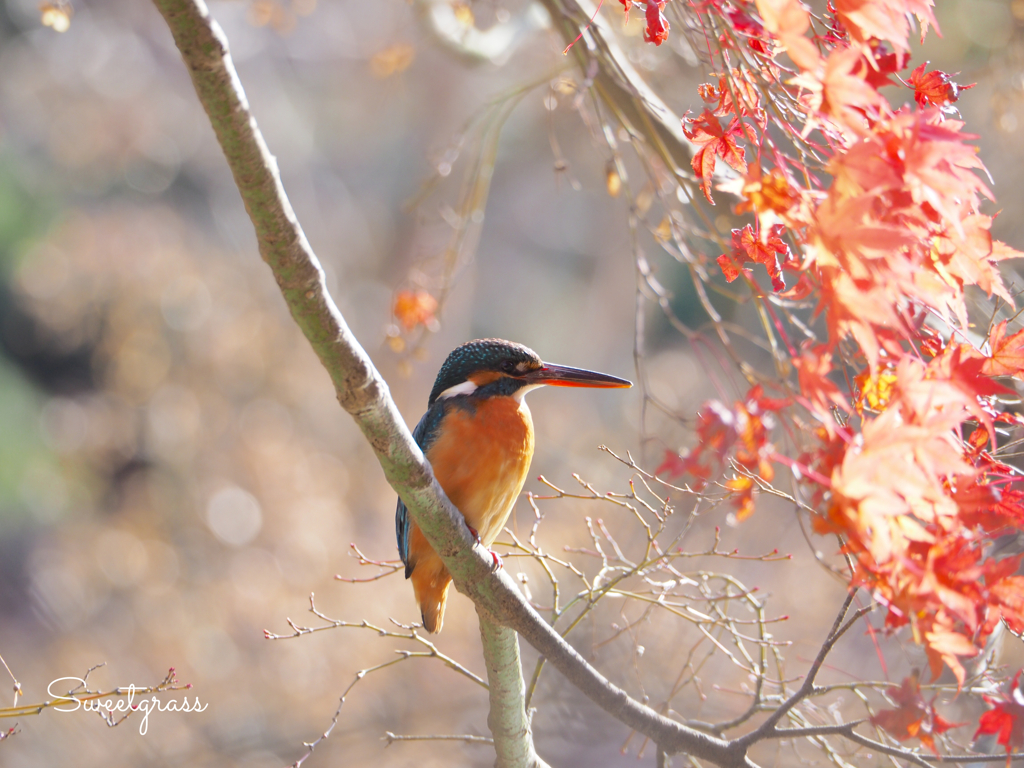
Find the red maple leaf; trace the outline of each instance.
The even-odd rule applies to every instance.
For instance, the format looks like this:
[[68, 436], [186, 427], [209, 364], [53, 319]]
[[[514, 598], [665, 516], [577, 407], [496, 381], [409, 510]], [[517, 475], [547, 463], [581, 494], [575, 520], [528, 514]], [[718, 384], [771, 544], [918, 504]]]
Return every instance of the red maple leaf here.
[[835, 430], [838, 426], [830, 411], [835, 407], [849, 414], [851, 407], [837, 385], [829, 378], [832, 368], [832, 357], [825, 344], [813, 348], [809, 347], [803, 349], [800, 357], [792, 360], [798, 372], [798, 377], [801, 393], [809, 402], [812, 410], [829, 430]]
[[976, 83], [965, 85], [960, 85], [952, 81], [953, 76], [937, 69], [925, 74], [924, 70], [929, 62], [925, 62], [914, 70], [909, 79], [909, 85], [913, 87], [915, 100], [919, 107], [935, 106], [940, 107], [954, 103], [958, 100], [960, 91], [975, 87]]
[[1024, 257], [1023, 253], [1012, 248], [1005, 243], [997, 240], [992, 240], [992, 252], [988, 258], [993, 261], [1000, 261], [1013, 258], [1013, 259]]
[[700, 182], [700, 186], [708, 201], [714, 204], [710, 191], [710, 187], [716, 164], [716, 157], [720, 157], [733, 169], [744, 175], [748, 171], [743, 149], [737, 143], [745, 134], [752, 141], [756, 141], [756, 135], [753, 127], [743, 123], [739, 118], [734, 118], [727, 128], [723, 128], [717, 116], [705, 108], [700, 116], [694, 119], [683, 117], [683, 130], [688, 139], [699, 147], [692, 158], [691, 165]]
[[1024, 698], [1018, 686], [1021, 671], [1018, 671], [1012, 680], [1010, 697], [984, 697], [989, 704], [993, 705], [993, 709], [983, 714], [979, 720], [979, 726], [974, 735], [974, 739], [983, 734], [998, 734], [997, 742], [1005, 747], [1008, 754], [1016, 748], [1024, 747]]
[[905, 677], [899, 687], [894, 687], [889, 690], [889, 695], [897, 706], [897, 709], [884, 709], [869, 719], [872, 724], [882, 728], [900, 741], [916, 738], [933, 753], [938, 754], [935, 748], [933, 737], [961, 724], [952, 723], [943, 719], [934, 709], [934, 698], [927, 702], [921, 694], [919, 679], [919, 673], [916, 669], [909, 677]]
[[835, 0], [836, 16], [855, 41], [864, 42], [872, 38], [889, 41], [899, 50], [909, 50], [909, 37], [910, 31], [909, 14], [915, 14], [921, 27], [922, 39], [929, 25], [938, 26], [931, 9], [934, 0]]
[[[698, 86], [698, 92], [705, 101], [719, 101], [712, 113], [722, 118], [732, 114], [738, 117], [752, 117], [763, 130], [767, 125], [767, 114], [761, 107], [761, 92], [751, 81], [749, 72], [732, 69], [729, 74], [720, 76], [717, 86], [711, 83], [705, 83]], [[734, 93], [739, 104], [739, 109], [733, 99]]]
[[1007, 521], [1007, 525], [1011, 525], [1017, 528], [1024, 528], [1024, 490], [1014, 489], [1005, 487], [1001, 489], [999, 497], [992, 507], [993, 514], [1001, 517]]
[[[943, 663], [951, 670], [958, 682], [958, 689], [962, 686], [966, 676], [966, 672], [960, 662], [959, 657], [971, 658], [977, 655], [978, 651], [971, 639], [961, 632], [948, 630], [940, 627], [923, 633], [925, 641], [925, 649], [933, 679], [937, 679], [941, 673]], [[938, 622], [932, 620], [934, 626], [938, 626]], [[963, 602], [970, 602], [970, 598], [966, 598]], [[919, 620], [918, 624], [926, 623]]]
[[[961, 519], [966, 526], [979, 529], [987, 536], [993, 538], [1019, 531], [1024, 525], [1024, 490], [985, 482], [970, 481], [958, 483], [955, 491], [952, 496], [958, 505]], [[981, 434], [987, 438], [987, 432], [983, 429], [977, 428], [973, 434]]]
[[810, 26], [810, 16], [807, 7], [799, 0], [756, 0], [756, 4], [767, 31], [780, 40], [785, 47], [788, 55], [798, 66], [805, 70], [814, 70], [821, 60], [816, 45], [804, 35]]
[[659, 47], [668, 37], [670, 26], [662, 11], [665, 5], [665, 0], [647, 0], [646, 7], [646, 26], [643, 33], [645, 42], [652, 43]]
[[888, 109], [887, 102], [867, 79], [870, 67], [859, 49], [850, 47], [834, 49], [825, 61], [824, 66], [812, 71], [807, 71], [793, 79], [793, 83], [805, 87], [806, 93], [803, 98], [808, 114], [808, 121], [802, 134], [806, 135], [819, 123], [821, 117], [827, 118], [838, 126], [847, 128], [866, 136], [872, 122]]
[[655, 475], [661, 475], [671, 478], [679, 477], [686, 474], [694, 476], [699, 481], [695, 484], [698, 490], [703, 488], [706, 484], [706, 479], [711, 475], [711, 469], [709, 465], [700, 463], [701, 450], [699, 446], [697, 450], [677, 452], [666, 448], [663, 461], [655, 470]]
[[982, 372], [989, 376], [998, 376], [1002, 375], [1019, 376], [1024, 370], [1024, 329], [1010, 336], [1006, 336], [1007, 321], [1003, 321], [993, 327], [990, 333], [989, 344], [991, 357], [986, 360], [982, 367]]
[[758, 384], [751, 388], [748, 392], [746, 398], [749, 405], [754, 406], [761, 411], [778, 411], [786, 408], [793, 404], [793, 399], [790, 397], [778, 398], [773, 398], [766, 396], [762, 385]]
[[957, 402], [983, 424], [993, 438], [991, 414], [979, 403], [979, 398], [1006, 393], [1011, 391], [984, 373], [985, 366], [989, 361], [978, 354], [974, 348], [966, 344], [950, 344], [927, 365], [925, 378], [932, 383], [931, 390], [919, 389], [917, 393], [925, 399], [911, 397], [906, 400], [916, 413], [922, 413], [926, 409], [942, 408], [943, 402], [954, 406]]
[[779, 255], [783, 256], [785, 262], [793, 259], [789, 245], [782, 240], [782, 236], [785, 231], [784, 225], [779, 224], [771, 226], [763, 243], [749, 224], [742, 229], [732, 229], [732, 249], [730, 254], [721, 254], [717, 260], [729, 283], [737, 278], [744, 263], [748, 261], [765, 265], [772, 282], [773, 288], [777, 293], [785, 289], [785, 281], [781, 273]]
[[869, 42], [871, 49], [871, 56], [868, 60], [869, 67], [864, 79], [869, 84], [876, 89], [897, 83], [891, 79], [891, 75], [903, 70], [908, 64], [911, 58], [909, 52], [889, 52], [885, 45], [876, 40]]
[[[763, 24], [756, 18], [741, 8], [728, 7], [724, 12], [730, 23], [730, 27], [734, 32], [746, 37], [748, 46], [756, 52], [767, 55], [771, 55], [771, 44], [766, 38]], [[721, 38], [728, 42], [728, 38], [724, 33]]]

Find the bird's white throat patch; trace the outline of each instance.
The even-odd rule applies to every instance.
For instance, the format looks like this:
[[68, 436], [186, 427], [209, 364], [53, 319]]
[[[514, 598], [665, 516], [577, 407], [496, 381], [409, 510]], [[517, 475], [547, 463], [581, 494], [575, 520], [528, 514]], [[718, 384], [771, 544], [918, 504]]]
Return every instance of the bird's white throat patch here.
[[538, 383], [536, 384], [529, 384], [519, 388], [513, 395], [517, 402], [523, 403], [525, 395], [529, 392], [540, 387], [544, 386], [544, 384]]

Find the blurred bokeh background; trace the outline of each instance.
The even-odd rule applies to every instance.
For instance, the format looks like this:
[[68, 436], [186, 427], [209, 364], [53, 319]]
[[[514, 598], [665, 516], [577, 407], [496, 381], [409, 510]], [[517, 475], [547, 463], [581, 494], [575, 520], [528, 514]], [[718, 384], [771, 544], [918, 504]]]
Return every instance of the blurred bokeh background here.
[[[73, 12], [64, 32], [43, 25], [38, 0], [5, 0], [0, 5], [0, 653], [24, 688], [22, 703], [44, 700], [49, 682], [107, 662], [90, 680], [97, 686], [154, 684], [173, 666], [208, 708], [203, 714], [155, 714], [144, 737], [132, 721], [110, 730], [94, 715], [50, 713], [18, 719], [19, 734], [0, 745], [0, 765], [286, 765], [325, 729], [355, 671], [390, 660], [401, 645], [362, 629], [338, 629], [299, 639], [265, 641], [263, 629], [287, 634], [286, 616], [306, 625], [309, 593], [332, 618], [385, 624], [418, 619], [410, 588], [399, 575], [362, 585], [333, 579], [374, 575], [348, 555], [351, 541], [372, 558], [393, 559], [393, 494], [354, 425], [335, 403], [329, 381], [288, 316], [168, 31], [148, 2], [78, 0], [50, 11]], [[384, 375], [410, 425], [421, 415], [434, 374], [449, 350], [471, 337], [500, 336], [529, 344], [547, 360], [632, 376], [638, 310], [627, 204], [608, 184], [609, 151], [576, 99], [575, 73], [540, 9], [522, 0], [356, 2], [345, 0], [236, 0], [210, 4], [227, 33], [246, 92], [335, 298]], [[1024, 174], [1024, 1], [943, 0], [937, 10], [944, 37], [932, 35], [916, 58], [977, 84], [958, 104], [990, 170], [1001, 208], [995, 236], [1024, 248], [1024, 218], [1018, 215]], [[455, 743], [383, 744], [383, 733], [486, 733], [486, 693], [431, 660], [411, 660], [368, 676], [351, 691], [334, 732], [306, 765], [492, 765], [489, 748]], [[603, 491], [626, 492], [630, 472], [596, 448], [601, 443], [655, 467], [664, 448], [686, 444], [686, 431], [676, 419], [651, 414], [640, 430], [640, 392], [553, 391], [530, 395], [539, 440], [533, 470], [569, 490], [574, 471]], [[843, 586], [817, 568], [791, 509], [765, 501], [751, 521], [725, 529], [723, 549], [792, 551], [793, 561], [717, 564], [771, 595], [770, 614], [794, 616], [775, 635], [793, 642], [792, 663], [806, 662], [832, 618]], [[653, 621], [619, 635], [620, 606], [595, 612], [572, 636], [577, 647], [636, 695], [664, 696], [694, 643], [692, 628]], [[538, 747], [552, 765], [637, 765], [638, 739], [619, 752], [629, 733], [546, 673], [536, 700]], [[654, 309], [641, 307], [649, 388], [670, 410], [690, 414], [707, 397], [735, 397], [728, 375], [715, 376]], [[707, 78], [683, 34], [659, 49], [640, 45], [640, 12], [623, 28], [619, 3], [605, 3], [634, 62], [679, 113], [699, 104], [695, 86]], [[623, 511], [562, 499], [546, 503], [540, 538], [550, 551], [588, 545], [584, 516], [604, 516], [627, 544], [638, 531]], [[743, 673], [718, 661], [672, 706], [690, 715], [712, 718], [743, 709], [744, 697], [713, 692], [742, 689]], [[467, 600], [453, 595], [438, 647], [482, 675], [476, 619]], [[401, 290], [426, 290], [446, 299], [432, 332], [401, 333], [392, 314], [393, 298]], [[650, 242], [646, 256], [677, 295], [676, 313], [699, 324], [684, 273]], [[836, 674], [881, 675], [869, 638], [850, 638]], [[686, 544], [705, 550], [728, 509], [703, 515]], [[510, 525], [527, 534], [534, 514], [522, 500]], [[888, 670], [894, 679], [921, 659], [911, 649]], [[0, 706], [13, 703], [12, 680], [0, 668]]]

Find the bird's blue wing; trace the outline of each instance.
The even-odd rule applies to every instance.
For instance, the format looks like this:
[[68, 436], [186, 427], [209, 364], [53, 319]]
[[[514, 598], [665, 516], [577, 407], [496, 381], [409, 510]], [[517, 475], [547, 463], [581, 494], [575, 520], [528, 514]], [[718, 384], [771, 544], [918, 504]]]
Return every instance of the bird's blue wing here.
[[[436, 438], [437, 432], [450, 404], [448, 398], [437, 402], [431, 406], [413, 431], [413, 436], [422, 451], [426, 453]], [[398, 548], [401, 559], [405, 566], [405, 577], [409, 578], [415, 565], [409, 561], [409, 551], [412, 522], [409, 517], [405, 504], [400, 497], [397, 502], [396, 515], [396, 532]]]
[[410, 578], [412, 571], [412, 565], [409, 561], [409, 546], [411, 527], [407, 509], [400, 496], [397, 501], [396, 518], [396, 533], [399, 553], [402, 561], [405, 566], [405, 578]]

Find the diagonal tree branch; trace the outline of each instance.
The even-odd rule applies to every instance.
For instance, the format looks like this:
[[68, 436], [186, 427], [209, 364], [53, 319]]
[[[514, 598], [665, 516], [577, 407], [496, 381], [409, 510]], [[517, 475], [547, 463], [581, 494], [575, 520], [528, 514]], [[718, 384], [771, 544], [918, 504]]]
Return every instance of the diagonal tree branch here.
[[[273, 272], [290, 311], [333, 380], [339, 403], [356, 421], [376, 455], [387, 478], [454, 577], [457, 588], [474, 600], [481, 616], [483, 637], [495, 640], [488, 652], [488, 668], [497, 663], [505, 670], [518, 669], [518, 658], [513, 658], [513, 646], [498, 628], [486, 626], [490, 622], [515, 629], [586, 695], [620, 721], [653, 739], [666, 753], [684, 752], [724, 767], [752, 766], [744, 745], [719, 739], [672, 721], [633, 699], [594, 669], [527, 604], [507, 573], [491, 574], [491, 557], [477, 547], [461, 516], [445, 496], [389, 394], [388, 387], [352, 333], [326, 288], [323, 270], [304, 235], [284, 191], [274, 159], [261, 136], [229, 54], [226, 38], [202, 0], [153, 0], [170, 29], [227, 160], [257, 235], [261, 255]], [[498, 754], [532, 756], [529, 729], [518, 729], [520, 744], [497, 746], [497, 742], [518, 730], [502, 728], [494, 732]], [[505, 696], [492, 697], [492, 707], [502, 707], [500, 718], [523, 708], [522, 686], [504, 686]], [[530, 762], [502, 763], [506, 765], [526, 765]]]

